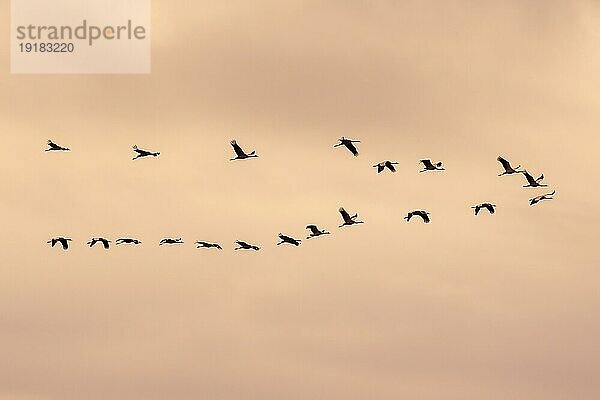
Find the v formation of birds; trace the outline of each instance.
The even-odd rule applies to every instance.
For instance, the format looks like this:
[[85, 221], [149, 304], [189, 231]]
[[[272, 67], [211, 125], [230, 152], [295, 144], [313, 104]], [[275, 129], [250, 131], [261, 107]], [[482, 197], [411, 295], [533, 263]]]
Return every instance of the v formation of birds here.
[[[543, 173], [537, 178], [525, 169], [521, 169], [521, 165], [513, 167], [509, 161], [500, 155], [497, 159], [504, 171], [498, 176], [522, 174], [527, 184], [522, 187], [531, 188], [548, 187], [543, 183], [544, 177]], [[256, 151], [247, 152], [233, 139], [230, 143], [236, 156], [229, 161], [244, 160], [258, 157]], [[338, 210], [343, 222], [338, 228], [361, 224], [365, 222], [358, 219], [358, 213], [351, 214], [342, 207]], [[354, 157], [359, 155], [356, 143], [361, 141], [341, 137], [333, 148], [344, 146]], [[419, 161], [423, 168], [419, 173], [445, 170], [442, 162], [423, 159]], [[408, 212], [404, 219], [409, 223], [414, 216], [420, 218], [423, 223], [431, 223], [430, 212], [423, 210], [413, 210]], [[398, 162], [386, 160], [373, 165], [379, 175], [387, 169], [390, 173], [395, 173]], [[279, 232], [277, 245], [301, 246], [302, 240]], [[309, 239], [331, 234], [330, 232], [310, 223], [306, 228], [308, 232], [306, 239]], [[154, 158], [160, 156], [160, 152], [146, 150], [134, 145], [133, 150], [135, 154], [134, 160], [141, 158], [150, 157]], [[487, 202], [471, 206], [476, 216], [484, 210], [494, 215], [497, 205]], [[59, 244], [63, 250], [68, 250], [71, 238], [59, 236], [50, 239], [47, 243], [54, 247]], [[244, 241], [236, 240], [234, 250], [242, 250], [259, 251], [261, 246]], [[112, 241], [102, 237], [93, 237], [86, 244], [90, 247], [100, 244], [105, 249], [109, 249]], [[529, 199], [529, 205], [533, 206], [545, 200], [552, 200], [557, 191], [553, 191]], [[67, 152], [71, 150], [48, 139], [46, 152]], [[222, 246], [218, 243], [203, 241], [196, 241], [195, 243], [198, 249], [215, 249], [222, 250]], [[158, 242], [158, 246], [169, 245], [181, 245], [185, 243], [182, 238], [164, 238]], [[141, 245], [141, 241], [135, 238], [119, 238], [114, 241], [115, 245]]]

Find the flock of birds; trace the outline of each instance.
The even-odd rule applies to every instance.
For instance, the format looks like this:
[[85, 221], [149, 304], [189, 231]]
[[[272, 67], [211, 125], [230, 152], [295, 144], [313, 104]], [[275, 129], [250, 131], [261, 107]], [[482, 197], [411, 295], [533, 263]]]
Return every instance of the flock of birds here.
[[[499, 176], [519, 174], [523, 175], [526, 181], [525, 188], [531, 188], [548, 187], [541, 182], [545, 179], [543, 174], [536, 178], [525, 169], [520, 169], [521, 165], [514, 167], [500, 155], [497, 159], [504, 170]], [[236, 156], [229, 161], [242, 160], [259, 157], [255, 151], [247, 152], [233, 139], [230, 143]], [[343, 222], [338, 228], [365, 223], [358, 219], [358, 214], [350, 214], [341, 206], [339, 212]], [[429, 159], [423, 159], [419, 162], [424, 166], [420, 173], [432, 171], [445, 171], [442, 161], [434, 162]], [[359, 154], [355, 144], [361, 141], [341, 137], [335, 147], [343, 146], [355, 156]], [[424, 210], [412, 210], [403, 218], [408, 222], [414, 217], [420, 217], [425, 224], [431, 222], [430, 213]], [[331, 233], [313, 224], [305, 226], [309, 233], [306, 238], [309, 239], [331, 234]], [[133, 160], [148, 157], [158, 157], [161, 153], [141, 149], [135, 144], [132, 149], [136, 154]], [[392, 173], [396, 172], [395, 166], [399, 163], [387, 160], [374, 165], [378, 173], [382, 173], [386, 168]], [[280, 233], [278, 235], [279, 241], [277, 245], [289, 244], [298, 247], [302, 241], [291, 236]], [[54, 247], [59, 243], [65, 251], [69, 249], [69, 243], [73, 239], [59, 236], [50, 239], [47, 243]], [[483, 210], [487, 210], [491, 214], [495, 214], [496, 204], [482, 203], [471, 207], [476, 216]], [[237, 239], [235, 250], [245, 250], [260, 251], [260, 246]], [[530, 207], [542, 201], [554, 199], [555, 190], [529, 199]], [[88, 247], [93, 247], [100, 242], [105, 249], [109, 249], [112, 241], [102, 237], [94, 237], [87, 242]], [[196, 241], [197, 249], [222, 249], [221, 244], [204, 241]], [[141, 245], [141, 241], [134, 238], [119, 238], [115, 240], [115, 245]], [[166, 245], [180, 245], [185, 243], [181, 238], [165, 238], [159, 241], [159, 246]], [[71, 151], [66, 147], [61, 146], [48, 139], [48, 147], [45, 151], [49, 152], [58, 151]]]

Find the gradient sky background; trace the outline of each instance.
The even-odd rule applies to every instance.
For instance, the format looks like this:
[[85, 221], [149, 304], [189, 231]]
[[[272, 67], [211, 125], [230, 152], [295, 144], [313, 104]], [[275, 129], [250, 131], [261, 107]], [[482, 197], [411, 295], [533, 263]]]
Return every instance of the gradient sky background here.
[[[60, 399], [440, 399], [597, 399], [600, 395], [599, 209], [596, 164], [600, 119], [600, 5], [593, 1], [258, 1], [155, 1], [152, 10], [152, 75], [126, 76], [9, 75], [9, 29], [0, 29], [0, 159], [1, 261], [0, 274], [0, 400]], [[543, 172], [558, 198], [531, 208], [526, 200], [546, 190], [524, 189], [522, 176], [497, 177], [499, 153], [537, 174]], [[316, 223], [335, 233], [295, 248], [275, 245], [278, 231], [304, 237], [306, 223]], [[141, 247], [87, 248], [84, 242], [95, 236], [136, 236], [144, 242]], [[230, 164], [232, 138], [261, 155], [259, 159]], [[332, 146], [341, 135], [362, 139], [359, 158]], [[337, 229], [340, 205], [367, 221], [350, 229]], [[447, 172], [419, 175], [419, 158], [443, 159]], [[431, 211], [432, 224], [406, 223], [401, 218], [414, 207]], [[44, 243], [55, 234], [73, 237], [73, 247], [67, 254]], [[371, 165], [385, 159], [399, 160], [399, 173], [376, 175]], [[474, 217], [469, 206], [486, 200], [498, 205], [497, 214]], [[131, 161], [133, 144], [161, 152], [160, 158]], [[236, 238], [262, 244], [260, 253], [232, 252]], [[218, 241], [226, 247], [222, 252], [196, 250], [192, 243], [199, 239]], [[43, 151], [48, 138], [72, 148], [70, 153], [50, 154]], [[157, 247], [157, 241], [166, 236], [184, 237], [184, 247]], [[9, 1], [0, 6], [1, 26], [9, 26]]]

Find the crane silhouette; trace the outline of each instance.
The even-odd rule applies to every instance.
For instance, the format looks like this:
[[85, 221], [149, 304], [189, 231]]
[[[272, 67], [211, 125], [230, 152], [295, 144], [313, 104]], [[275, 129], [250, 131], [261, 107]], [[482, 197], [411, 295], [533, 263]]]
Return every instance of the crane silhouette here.
[[477, 215], [482, 209], [486, 209], [488, 210], [490, 214], [494, 214], [496, 205], [489, 203], [481, 203], [481, 204], [473, 206], [470, 208], [474, 209], [474, 214]]
[[137, 154], [133, 159], [134, 160], [141, 158], [150, 156], [154, 157], [158, 157], [160, 154], [160, 152], [153, 152], [141, 149], [136, 145], [134, 145], [133, 148], [134, 152], [138, 153]]
[[348, 226], [356, 224], [361, 224], [365, 222], [361, 221], [357, 221], [358, 215], [357, 213], [351, 216], [343, 207], [339, 207], [339, 213], [340, 213], [342, 217], [344, 222], [340, 225], [339, 226], [340, 228], [344, 226]]
[[373, 165], [374, 168], [377, 168], [377, 173], [379, 173], [383, 172], [385, 168], [387, 168], [392, 172], [396, 172], [396, 168], [393, 166], [399, 164], [398, 162], [392, 162], [388, 160], [389, 161], [383, 161], [377, 164]]
[[196, 241], [195, 244], [196, 244], [198, 249], [203, 248], [211, 248], [222, 249], [222, 247], [217, 243], [213, 243], [202, 241]]
[[516, 166], [518, 167], [513, 168], [508, 160], [507, 160], [501, 156], [498, 156], [497, 161], [499, 161], [505, 171], [500, 174], [497, 176], [509, 175], [519, 173], [523, 172], [518, 170], [521, 166], [521, 165]]
[[47, 146], [48, 144], [49, 148], [45, 150], [46, 152], [51, 151], [70, 151], [70, 149], [65, 147], [63, 147], [55, 143], [51, 140], [47, 140]]
[[230, 161], [239, 160], [243, 160], [245, 159], [258, 157], [258, 156], [255, 151], [249, 152], [251, 153], [246, 153], [234, 139], [230, 143], [236, 155], [236, 157], [235, 158], [231, 158]]
[[331, 233], [325, 230], [320, 230], [316, 225], [312, 224], [306, 226], [306, 229], [310, 230], [310, 233], [308, 237], [307, 235], [307, 239], [318, 237], [324, 235], [330, 234]]
[[292, 237], [279, 233], [278, 236], [280, 240], [281, 241], [277, 243], [277, 245], [286, 244], [284, 243], [290, 244], [295, 246], [299, 246], [301, 244], [301, 240], [292, 238]]
[[171, 245], [182, 244], [184, 243], [182, 239], [183, 238], [172, 239], [174, 238], [164, 238], [159, 242], [159, 246], [162, 245]]
[[354, 156], [358, 156], [358, 151], [354, 143], [360, 143], [360, 141], [359, 140], [355, 140], [344, 138], [346, 137], [341, 137], [338, 144], [334, 145], [333, 147], [345, 146]]
[[69, 246], [69, 241], [73, 240], [70, 238], [59, 237], [55, 237], [46, 242], [52, 246], [50, 247], [55, 247], [56, 244], [59, 243], [62, 245], [63, 250], [68, 250]]
[[259, 251], [260, 249], [260, 247], [255, 245], [253, 245], [243, 241], [238, 240], [234, 243], [238, 244], [239, 247], [233, 249], [236, 250], [250, 250]]
[[104, 238], [98, 237], [97, 238], [93, 238], [85, 244], [89, 245], [90, 248], [94, 246], [96, 243], [101, 242], [104, 248], [105, 249], [109, 249], [109, 244], [111, 241]]
[[553, 192], [534, 197], [530, 199], [529, 198], [530, 204], [530, 206], [532, 206], [544, 200], [550, 200], [554, 199], [553, 195], [554, 196], [556, 192], [555, 189]]
[[538, 178], [534, 178], [527, 170], [521, 172], [525, 177], [528, 183], [528, 185], [524, 185], [523, 187], [547, 187], [548, 185], [539, 183], [544, 179], [544, 175], [542, 173]]
[[430, 213], [422, 210], [416, 210], [409, 212], [404, 218], [408, 223], [413, 216], [417, 216], [421, 217], [424, 223], [428, 223], [430, 222], [430, 218], [429, 217]]
[[138, 245], [142, 243], [142, 242], [136, 239], [130, 238], [120, 238], [115, 241], [116, 246], [117, 245], [124, 244], [129, 244]]
[[424, 165], [424, 169], [418, 172], [435, 171], [439, 171], [444, 170], [443, 163], [440, 161], [434, 164], [430, 159], [423, 159], [419, 161]]

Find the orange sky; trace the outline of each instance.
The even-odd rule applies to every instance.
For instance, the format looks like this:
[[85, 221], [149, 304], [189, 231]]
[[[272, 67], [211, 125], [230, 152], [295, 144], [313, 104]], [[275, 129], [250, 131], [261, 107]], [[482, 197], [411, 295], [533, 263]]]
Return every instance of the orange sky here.
[[[9, 75], [9, 31], [0, 29], [0, 177], [1, 243], [0, 325], [0, 400], [45, 399], [400, 399], [596, 399], [600, 394], [600, 333], [597, 234], [600, 221], [593, 163], [599, 146], [600, 8], [594, 1], [328, 1], [155, 1], [152, 10], [152, 75]], [[545, 190], [524, 189], [522, 176], [499, 177], [498, 154], [545, 176], [557, 200], [529, 207], [527, 200]], [[317, 223], [334, 234], [295, 247], [275, 246], [278, 231], [304, 238], [306, 223]], [[135, 236], [144, 242], [141, 247], [87, 248], [84, 243], [93, 236]], [[359, 214], [366, 224], [338, 230], [340, 205]], [[230, 164], [232, 138], [261, 158]], [[358, 158], [332, 146], [341, 135], [361, 139]], [[406, 223], [401, 217], [414, 208], [431, 211], [432, 224]], [[418, 174], [422, 157], [445, 161], [445, 173]], [[74, 238], [73, 247], [67, 254], [44, 243], [55, 234]], [[470, 205], [487, 200], [499, 206], [496, 214], [473, 217]], [[132, 161], [132, 144], [162, 152], [160, 158]], [[376, 174], [371, 165], [386, 159], [399, 161], [397, 174]], [[236, 238], [262, 245], [260, 253], [232, 252]], [[43, 151], [49, 137], [73, 149], [70, 153], [50, 154]], [[222, 242], [222, 252], [196, 250], [192, 243], [199, 239]], [[183, 236], [184, 247], [157, 247], [158, 239]], [[9, 26], [9, 1], [0, 6], [1, 26]]]

